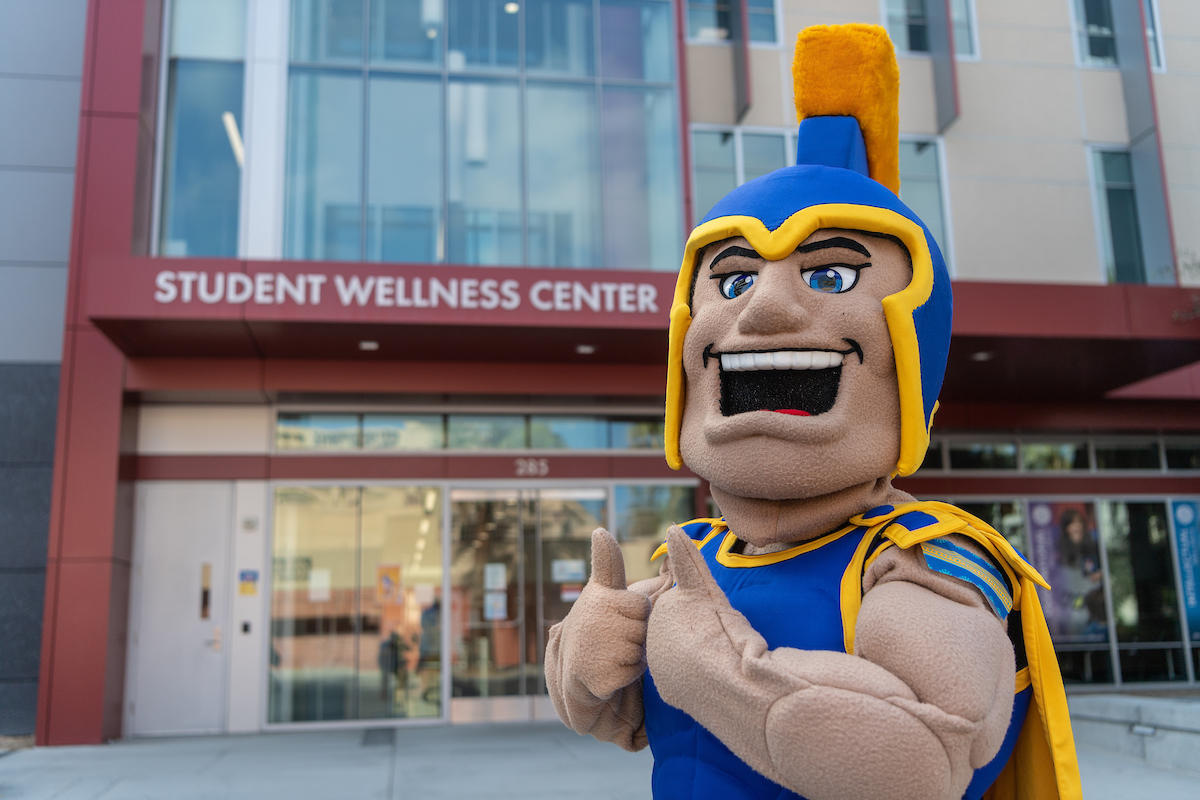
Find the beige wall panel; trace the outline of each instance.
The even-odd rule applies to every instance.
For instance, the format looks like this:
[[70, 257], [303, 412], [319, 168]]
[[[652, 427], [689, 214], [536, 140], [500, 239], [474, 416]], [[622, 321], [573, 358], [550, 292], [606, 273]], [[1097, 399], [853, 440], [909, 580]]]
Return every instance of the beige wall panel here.
[[719, 45], [687, 45], [686, 56], [688, 75], [688, 97], [690, 121], [717, 124], [733, 124], [733, 94], [734, 90], [730, 47]]
[[969, 280], [1099, 284], [1103, 282], [1094, 232], [1091, 194], [1087, 186], [1059, 185], [990, 181], [957, 180], [951, 179], [956, 258], [956, 278]]
[[1200, 286], [1200, 225], [1194, 224], [1195, 220], [1200, 220], [1200, 186], [1192, 186], [1182, 187], [1172, 186], [1170, 192], [1173, 215], [1174, 230], [1181, 284], [1192, 286]]
[[1066, 27], [1019, 27], [1003, 25], [981, 25], [979, 29], [980, 56], [988, 61], [1021, 62], [1074, 66], [1074, 59], [1070, 30]]
[[1189, 147], [1173, 147], [1166, 144], [1164, 151], [1165, 172], [1170, 185], [1191, 186], [1200, 189], [1200, 149]]
[[899, 126], [902, 133], [935, 135], [937, 131], [936, 122], [936, 107], [933, 86], [932, 62], [928, 57], [903, 57], [898, 59], [900, 74], [900, 115]]
[[1086, 116], [1086, 139], [1095, 142], [1127, 143], [1129, 138], [1120, 73], [1117, 69], [1080, 69], [1079, 73], [1080, 89]]
[[[1165, 35], [1163, 39], [1164, 57], [1169, 75], [1180, 73], [1200, 73], [1200, 36], [1185, 37]], [[1196, 5], [1200, 9], [1200, 2]]]
[[794, 120], [790, 71], [791, 53], [780, 48], [751, 48], [750, 55], [752, 86], [752, 104], [741, 124], [778, 127], [792, 124]]
[[270, 451], [272, 415], [271, 408], [264, 406], [170, 405], [146, 405], [139, 410], [138, 452], [142, 454], [261, 454]]
[[1166, 36], [1183, 36], [1200, 37], [1200, 4], [1193, 0], [1158, 0], [1158, 5], [1161, 29]]
[[947, 168], [952, 177], [967, 179], [980, 179], [1027, 180], [1033, 182], [1075, 182], [1083, 186], [1088, 185], [1089, 175], [1086, 150], [1081, 143], [1031, 141], [1014, 139], [1000, 140], [984, 137], [957, 136], [952, 127], [944, 140]]
[[1019, 28], [1042, 27], [1054, 27], [1069, 30], [1071, 22], [1069, 4], [1073, 0], [976, 0], [975, 4], [977, 20], [981, 28], [992, 25], [1011, 25]]
[[1075, 70], [1067, 68], [1007, 66], [992, 65], [985, 60], [977, 63], [960, 61], [958, 71], [961, 116], [950, 130], [957, 134], [980, 134], [992, 136], [1014, 136], [1077, 139], [1081, 137], [1075, 76]]
[[[1200, 146], [1200, 77], [1179, 75], [1170, 72], [1155, 76], [1155, 94], [1162, 140], [1165, 146], [1176, 145]], [[1192, 46], [1200, 50], [1200, 41]]]
[[786, 41], [794, 41], [795, 36], [803, 27], [819, 24], [841, 24], [853, 22], [876, 24], [881, 23], [879, 0], [782, 0]]

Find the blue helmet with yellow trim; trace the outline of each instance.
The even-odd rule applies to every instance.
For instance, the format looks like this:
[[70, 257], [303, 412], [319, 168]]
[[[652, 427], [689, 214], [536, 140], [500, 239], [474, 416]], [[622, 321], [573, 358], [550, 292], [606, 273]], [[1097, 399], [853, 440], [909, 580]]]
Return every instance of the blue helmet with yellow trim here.
[[895, 356], [899, 388], [901, 425], [899, 457], [893, 475], [904, 476], [916, 471], [923, 460], [945, 370], [951, 334], [952, 298], [948, 270], [935, 240], [920, 218], [898, 199], [898, 71], [891, 43], [881, 26], [853, 25], [807, 27], [798, 37], [793, 69], [799, 129], [796, 166], [775, 171], [742, 185], [718, 202], [688, 239], [671, 310], [665, 436], [666, 459], [672, 468], [683, 466], [679, 443], [684, 403], [683, 343], [691, 320], [690, 302], [694, 276], [703, 248], [714, 242], [741, 235], [764, 259], [777, 260], [788, 256], [813, 232], [822, 228], [842, 228], [895, 237], [906, 246], [912, 263], [913, 277], [906, 288], [881, 300]]

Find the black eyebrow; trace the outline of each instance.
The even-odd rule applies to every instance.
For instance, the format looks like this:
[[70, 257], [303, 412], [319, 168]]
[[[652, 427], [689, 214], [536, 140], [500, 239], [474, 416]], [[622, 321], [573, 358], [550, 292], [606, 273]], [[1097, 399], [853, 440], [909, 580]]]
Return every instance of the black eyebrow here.
[[797, 248], [797, 252], [802, 253], [808, 253], [824, 249], [833, 248], [842, 248], [851, 250], [869, 258], [871, 257], [870, 252], [860, 243], [852, 239], [845, 237], [833, 237], [806, 244]]
[[711, 271], [719, 261], [727, 257], [734, 256], [741, 256], [761, 260], [765, 260], [762, 256], [755, 251], [751, 249], [736, 246], [732, 246], [725, 249], [715, 257], [708, 267]]

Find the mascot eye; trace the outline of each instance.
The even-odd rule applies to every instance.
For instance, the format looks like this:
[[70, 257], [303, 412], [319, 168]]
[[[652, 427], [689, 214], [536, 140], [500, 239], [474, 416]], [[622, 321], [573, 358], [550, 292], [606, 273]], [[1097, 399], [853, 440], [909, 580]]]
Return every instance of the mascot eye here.
[[735, 273], [720, 278], [719, 288], [722, 296], [728, 299], [733, 299], [747, 292], [755, 283], [757, 276], [753, 273]]
[[830, 266], [817, 269], [803, 271], [801, 275], [805, 282], [814, 290], [825, 293], [839, 293], [849, 291], [857, 282], [860, 268], [855, 268], [844, 266]]

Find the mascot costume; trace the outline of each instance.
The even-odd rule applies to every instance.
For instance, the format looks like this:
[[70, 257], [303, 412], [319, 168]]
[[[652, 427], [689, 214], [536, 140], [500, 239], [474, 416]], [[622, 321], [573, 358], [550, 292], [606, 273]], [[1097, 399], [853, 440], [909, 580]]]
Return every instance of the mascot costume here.
[[566, 619], [551, 631], [546, 658], [548, 688], [559, 715], [573, 729], [636, 751], [649, 744], [654, 755], [653, 794], [657, 800], [716, 798], [839, 800], [1079, 799], [1081, 792], [1063, 685], [1035, 587], [1044, 580], [994, 528], [949, 504], [917, 501], [890, 483], [916, 471], [926, 452], [951, 333], [951, 285], [939, 247], [919, 218], [898, 199], [898, 71], [891, 42], [879, 26], [810, 27], [799, 35], [793, 69], [799, 126], [797, 164], [748, 182], [721, 200], [689, 237], [671, 311], [665, 436], [667, 461], [705, 476], [724, 516], [672, 527], [656, 558], [666, 555], [659, 577], [626, 586], [621, 550], [604, 529], [593, 534], [591, 579]]

